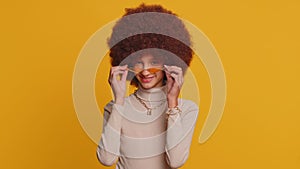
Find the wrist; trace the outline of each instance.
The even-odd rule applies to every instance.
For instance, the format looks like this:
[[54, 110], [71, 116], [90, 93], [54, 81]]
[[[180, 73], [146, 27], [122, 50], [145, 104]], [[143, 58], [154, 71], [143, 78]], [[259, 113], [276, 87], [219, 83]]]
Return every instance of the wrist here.
[[175, 99], [168, 99], [168, 106], [169, 108], [173, 108], [177, 106], [178, 105], [178, 101], [177, 98]]
[[167, 120], [170, 116], [174, 116], [180, 114], [181, 114], [182, 110], [181, 112], [181, 109], [177, 106], [173, 108], [168, 108], [167, 113], [166, 111], [167, 117], [166, 115]]
[[124, 98], [116, 98], [114, 102], [115, 102], [115, 104], [123, 105], [124, 103]]

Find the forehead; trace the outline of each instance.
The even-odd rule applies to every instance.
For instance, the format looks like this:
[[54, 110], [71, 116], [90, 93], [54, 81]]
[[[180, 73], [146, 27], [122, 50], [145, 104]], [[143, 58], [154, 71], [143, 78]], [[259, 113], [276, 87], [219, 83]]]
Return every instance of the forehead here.
[[151, 54], [145, 54], [138, 56], [137, 60], [138, 59], [139, 60], [146, 60], [144, 61], [151, 60], [162, 60], [162, 57]]
[[148, 48], [150, 49], [146, 49], [135, 52], [126, 57], [126, 59], [122, 62], [129, 64], [134, 64], [138, 61], [144, 60], [145, 61], [150, 60], [148, 61], [154, 60], [163, 63], [167, 62], [168, 55], [165, 54], [167, 53], [163, 50], [154, 48]]

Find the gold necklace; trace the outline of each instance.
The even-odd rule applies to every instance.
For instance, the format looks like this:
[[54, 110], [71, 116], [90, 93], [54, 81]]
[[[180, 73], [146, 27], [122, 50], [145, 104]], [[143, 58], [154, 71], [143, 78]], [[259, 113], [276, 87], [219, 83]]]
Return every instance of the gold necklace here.
[[152, 111], [153, 110], [158, 108], [164, 104], [166, 100], [165, 100], [155, 107], [151, 107], [153, 108], [147, 106], [147, 105], [143, 100], [143, 99], [138, 96], [136, 92], [137, 92], [137, 89], [134, 93], [134, 95], [139, 102], [147, 109], [147, 115], [151, 115]]

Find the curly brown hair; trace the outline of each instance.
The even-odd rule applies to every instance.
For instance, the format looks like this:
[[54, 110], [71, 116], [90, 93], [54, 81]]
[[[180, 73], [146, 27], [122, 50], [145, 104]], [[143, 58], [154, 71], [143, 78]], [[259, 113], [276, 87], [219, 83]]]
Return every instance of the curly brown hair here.
[[[111, 66], [116, 66], [129, 63], [124, 60], [129, 56], [137, 57], [137, 52], [140, 56], [142, 51], [146, 52], [152, 55], [162, 55], [166, 65], [175, 65], [181, 67], [185, 71], [190, 64], [193, 54], [191, 47], [190, 35], [181, 19], [179, 19], [175, 13], [164, 8], [160, 5], [145, 5], [144, 3], [136, 8], [126, 8], [125, 13], [113, 28], [112, 35], [108, 40], [108, 44], [110, 48]], [[129, 74], [128, 80], [133, 78], [132, 84], [136, 84], [136, 80], [132, 74]], [[144, 14], [134, 18], [134, 14], [140, 14]], [[167, 52], [163, 52], [159, 54], [158, 51], [169, 51]], [[161, 49], [159, 50], [145, 50], [147, 49]], [[154, 33], [156, 32], [162, 32], [165, 34]]]

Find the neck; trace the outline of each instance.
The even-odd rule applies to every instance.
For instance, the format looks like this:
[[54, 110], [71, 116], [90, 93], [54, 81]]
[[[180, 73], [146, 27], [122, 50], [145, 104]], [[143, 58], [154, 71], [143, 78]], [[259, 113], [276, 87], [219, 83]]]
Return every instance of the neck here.
[[148, 89], [143, 89], [143, 88], [139, 86], [137, 91], [136, 92], [136, 93], [138, 96], [139, 97], [145, 101], [159, 101], [167, 99], [167, 89], [166, 85], [164, 86]]

